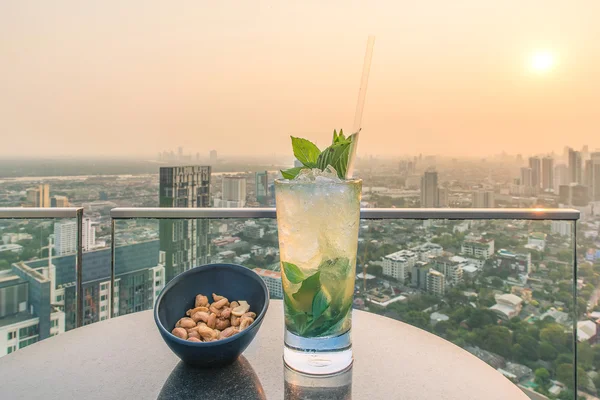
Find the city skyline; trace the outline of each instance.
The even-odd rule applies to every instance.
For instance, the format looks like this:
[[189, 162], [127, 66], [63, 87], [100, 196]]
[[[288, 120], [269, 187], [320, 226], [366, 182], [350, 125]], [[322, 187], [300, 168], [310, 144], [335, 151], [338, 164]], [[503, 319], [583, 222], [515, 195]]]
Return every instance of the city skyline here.
[[[203, 154], [213, 149], [228, 155], [258, 154], [291, 154], [289, 135], [308, 137], [322, 147], [329, 141], [334, 128], [351, 131], [367, 35], [374, 34], [376, 38], [358, 154], [440, 154], [454, 156], [496, 154], [501, 151], [527, 154], [558, 151], [567, 139], [576, 149], [587, 143], [593, 149], [600, 147], [597, 136], [600, 83], [595, 75], [600, 59], [594, 39], [600, 35], [594, 16], [599, 14], [600, 3], [584, 0], [578, 8], [559, 1], [504, 2], [490, 5], [470, 0], [459, 5], [448, 3], [390, 4], [380, 7], [373, 3], [342, 7], [337, 3], [267, 4], [187, 4], [180, 10], [167, 10], [152, 2], [144, 3], [144, 14], [129, 5], [110, 4], [70, 6], [68, 0], [31, 8], [21, 3], [3, 3], [0, 7], [0, 53], [3, 63], [0, 133], [11, 139], [2, 144], [1, 156], [58, 156], [153, 156], [173, 143]], [[350, 29], [337, 29], [335, 21], [359, 21]]]

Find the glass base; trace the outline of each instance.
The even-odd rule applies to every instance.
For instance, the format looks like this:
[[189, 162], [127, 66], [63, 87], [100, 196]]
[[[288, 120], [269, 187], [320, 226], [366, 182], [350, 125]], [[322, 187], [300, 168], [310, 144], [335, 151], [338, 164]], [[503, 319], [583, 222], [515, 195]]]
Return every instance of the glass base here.
[[284, 339], [285, 343], [284, 352], [284, 361], [287, 366], [292, 369], [305, 374], [316, 375], [326, 375], [335, 374], [345, 370], [353, 364], [353, 357], [350, 330], [343, 334], [335, 337], [315, 338], [306, 338], [298, 336], [286, 330]]

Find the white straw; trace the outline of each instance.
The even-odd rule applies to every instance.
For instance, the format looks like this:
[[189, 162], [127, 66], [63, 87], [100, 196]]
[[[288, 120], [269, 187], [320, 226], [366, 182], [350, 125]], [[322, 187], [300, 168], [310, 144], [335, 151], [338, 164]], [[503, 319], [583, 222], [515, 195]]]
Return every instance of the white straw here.
[[348, 179], [352, 177], [359, 137], [362, 126], [362, 119], [370, 69], [375, 38], [372, 34], [368, 39], [367, 47], [365, 55], [361, 80], [357, 104], [355, 112], [355, 116], [353, 130], [356, 134], [352, 146], [349, 157], [349, 161], [346, 176]]

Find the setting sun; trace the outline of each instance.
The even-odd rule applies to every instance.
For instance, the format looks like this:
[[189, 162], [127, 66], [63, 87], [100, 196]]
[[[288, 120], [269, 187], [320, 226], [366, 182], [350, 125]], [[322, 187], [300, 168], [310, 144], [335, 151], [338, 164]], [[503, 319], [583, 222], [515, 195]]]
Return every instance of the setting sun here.
[[555, 58], [554, 54], [548, 51], [536, 51], [531, 57], [530, 62], [530, 66], [533, 71], [538, 72], [545, 72], [550, 70], [554, 68], [555, 62]]

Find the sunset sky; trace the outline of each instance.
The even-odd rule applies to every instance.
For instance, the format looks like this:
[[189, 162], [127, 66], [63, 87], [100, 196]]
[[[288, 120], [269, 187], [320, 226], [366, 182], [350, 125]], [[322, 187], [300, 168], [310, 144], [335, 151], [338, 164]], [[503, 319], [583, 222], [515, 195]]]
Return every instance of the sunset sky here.
[[370, 33], [376, 38], [358, 153], [393, 155], [421, 153], [479, 157], [504, 151], [525, 154], [561, 151], [564, 146], [600, 148], [600, 0], [562, 1], [558, 0], [356, 1], [96, 1], [18, 1], [0, 1], [0, 156], [153, 156], [159, 151], [184, 147], [187, 151], [205, 154], [212, 148], [225, 155], [291, 153], [289, 134], [304, 136], [325, 147], [334, 127], [351, 130], [367, 39]]

